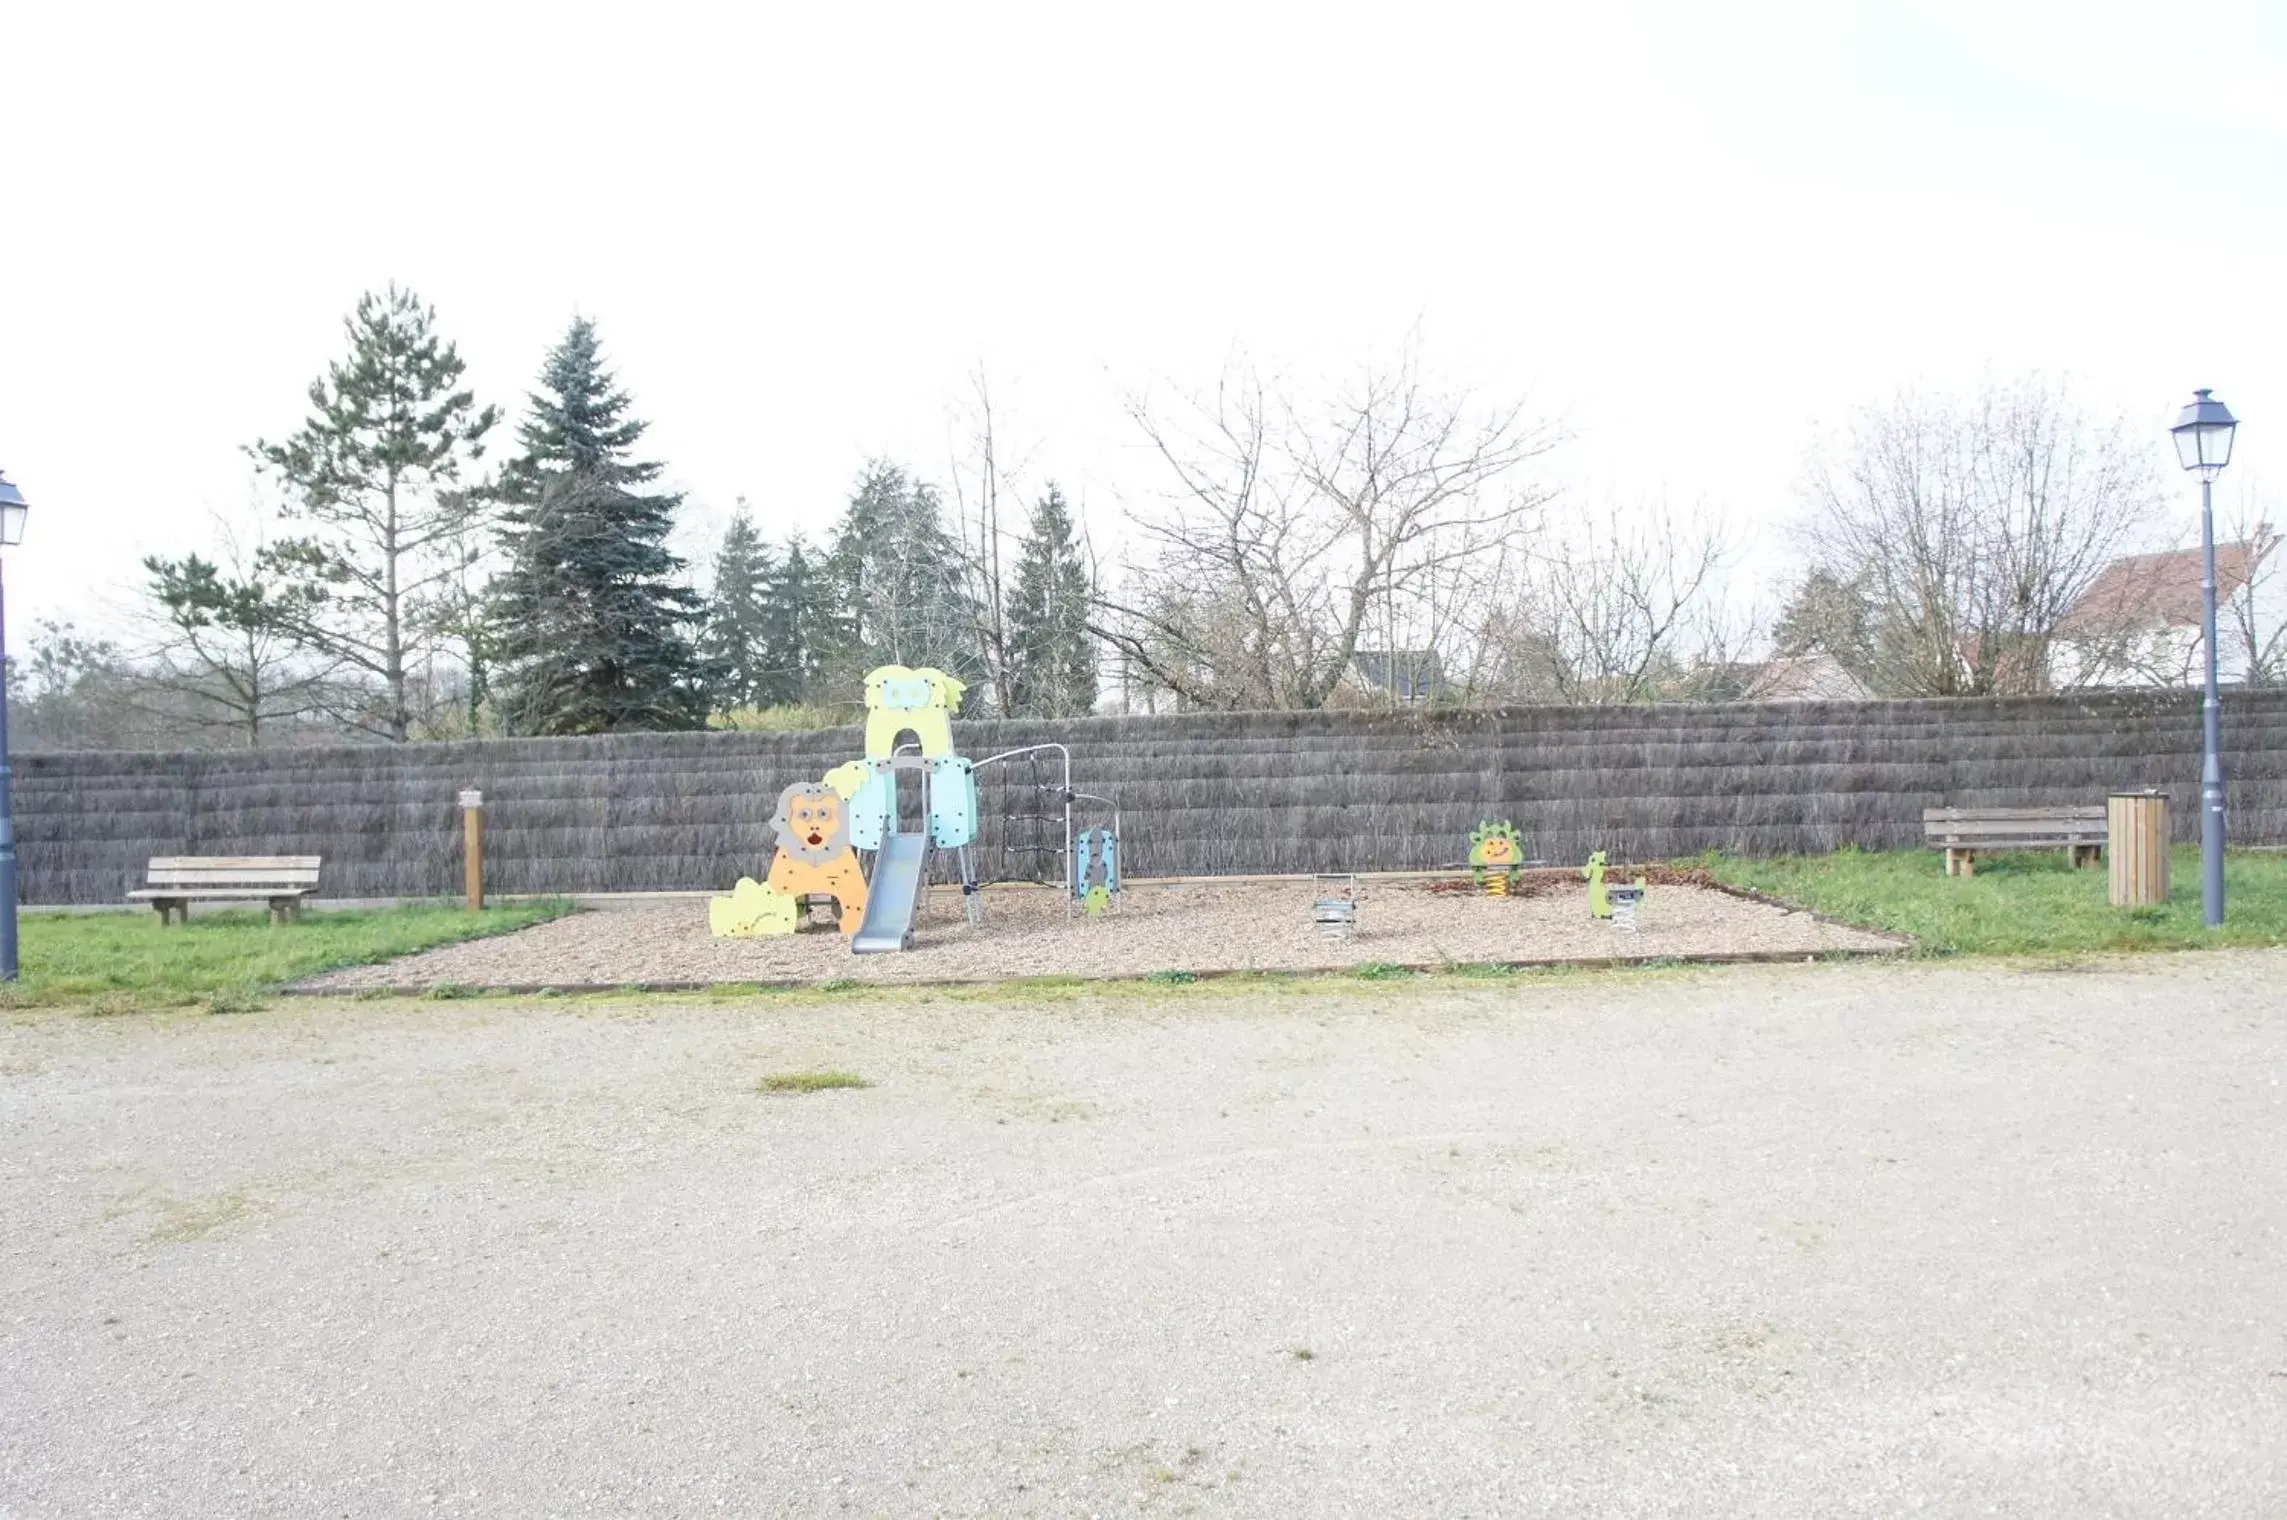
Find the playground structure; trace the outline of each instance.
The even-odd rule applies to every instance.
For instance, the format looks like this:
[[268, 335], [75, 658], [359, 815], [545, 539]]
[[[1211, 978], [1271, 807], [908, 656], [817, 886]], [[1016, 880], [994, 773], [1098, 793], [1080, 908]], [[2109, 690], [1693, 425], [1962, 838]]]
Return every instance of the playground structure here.
[[[772, 819], [777, 848], [765, 883], [742, 877], [730, 895], [712, 900], [709, 925], [715, 936], [740, 938], [797, 933], [805, 901], [830, 897], [853, 954], [909, 950], [935, 850], [953, 852], [968, 922], [975, 928], [984, 922], [974, 852], [980, 817], [977, 771], [1021, 758], [1059, 756], [1064, 901], [1067, 917], [1075, 904], [1100, 917], [1120, 889], [1120, 819], [1117, 802], [1072, 788], [1070, 748], [1058, 742], [1019, 747], [972, 762], [954, 752], [949, 722], [967, 686], [940, 669], [881, 666], [866, 676], [865, 756], [833, 768], [820, 780], [787, 786]], [[1084, 800], [1111, 808], [1111, 827], [1074, 833], [1074, 806]], [[918, 827], [906, 827], [899, 779], [914, 778]], [[859, 859], [861, 853], [873, 856], [870, 872]]]
[[1607, 852], [1599, 850], [1592, 853], [1581, 869], [1581, 874], [1588, 884], [1588, 899], [1591, 917], [1607, 920], [1612, 914], [1605, 880], [1608, 868]]
[[1506, 898], [1524, 862], [1525, 851], [1518, 831], [1510, 821], [1484, 821], [1470, 835], [1468, 859], [1474, 878], [1490, 897]]
[[[853, 954], [910, 950], [936, 851], [952, 854], [969, 926], [984, 927], [976, 849], [982, 815], [978, 772], [1005, 765], [999, 844], [1004, 868], [1012, 854], [1060, 858], [1062, 916], [1103, 917], [1119, 897], [1125, 863], [1118, 802], [1073, 787], [1071, 749], [1055, 741], [1019, 746], [974, 761], [955, 752], [951, 723], [967, 686], [941, 669], [878, 667], [865, 679], [864, 755], [782, 790], [772, 822], [777, 846], [764, 881], [742, 877], [730, 895], [713, 900], [709, 917], [714, 936], [730, 938], [791, 935], [805, 927], [805, 908], [832, 912]], [[1510, 900], [1531, 861], [1521, 832], [1509, 820], [1486, 820], [1470, 833], [1467, 860], [1475, 884], [1488, 899]], [[1645, 882], [1606, 885], [1607, 855], [1599, 850], [1582, 866], [1591, 917], [1632, 933]], [[1346, 944], [1356, 935], [1358, 891], [1354, 875], [1320, 875], [1311, 915], [1321, 937]], [[1076, 808], [1098, 804], [1111, 812], [1109, 827], [1076, 828]], [[1034, 773], [1020, 782], [1015, 768], [1021, 761]]]

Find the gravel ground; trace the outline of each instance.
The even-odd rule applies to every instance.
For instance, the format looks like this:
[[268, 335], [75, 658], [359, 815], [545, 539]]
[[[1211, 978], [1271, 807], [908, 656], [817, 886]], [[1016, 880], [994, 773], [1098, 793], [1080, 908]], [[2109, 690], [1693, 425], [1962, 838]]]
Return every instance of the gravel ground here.
[[891, 982], [982, 980], [1048, 975], [1133, 976], [1164, 970], [1298, 970], [1379, 963], [1399, 964], [1894, 949], [1892, 940], [1714, 890], [1684, 885], [1650, 887], [1633, 936], [1588, 916], [1585, 884], [1569, 883], [1539, 896], [1501, 901], [1395, 883], [1364, 885], [1354, 939], [1329, 943], [1311, 921], [1315, 889], [1308, 882], [1134, 886], [1103, 919], [1066, 914], [1060, 893], [1042, 890], [987, 891], [983, 928], [967, 926], [958, 890], [939, 888], [925, 905], [911, 953], [857, 956], [831, 931], [742, 941], [711, 936], [704, 902], [580, 914], [508, 936], [454, 945], [388, 964], [329, 973], [309, 985], [336, 988], [456, 984], [496, 987], [590, 984], [813, 981], [836, 978]]
[[[846, 1514], [2276, 1515], [2287, 1512], [2287, 953], [2220, 952], [2053, 971], [1883, 962], [1554, 977], [1501, 987], [1352, 983], [1005, 994], [928, 990], [710, 1000], [290, 1003], [241, 1017], [0, 1014], [0, 1515]], [[762, 1096], [766, 1074], [826, 1067], [859, 1073], [868, 1090]]]

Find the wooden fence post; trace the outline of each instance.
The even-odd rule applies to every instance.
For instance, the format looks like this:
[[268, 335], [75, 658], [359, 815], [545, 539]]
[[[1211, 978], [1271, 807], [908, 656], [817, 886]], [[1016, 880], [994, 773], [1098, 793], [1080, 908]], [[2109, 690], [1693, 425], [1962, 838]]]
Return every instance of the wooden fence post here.
[[482, 791], [475, 789], [460, 791], [459, 800], [464, 816], [464, 877], [467, 911], [478, 912], [484, 907], [483, 858], [484, 814]]

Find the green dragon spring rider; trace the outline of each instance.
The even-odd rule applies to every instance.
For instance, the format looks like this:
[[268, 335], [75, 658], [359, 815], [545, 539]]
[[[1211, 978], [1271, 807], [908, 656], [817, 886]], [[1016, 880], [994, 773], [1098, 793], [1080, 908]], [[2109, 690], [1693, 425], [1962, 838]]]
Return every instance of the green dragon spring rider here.
[[1470, 836], [1469, 862], [1475, 880], [1491, 897], [1506, 898], [1522, 865], [1524, 851], [1519, 833], [1511, 822], [1505, 820], [1482, 822]]

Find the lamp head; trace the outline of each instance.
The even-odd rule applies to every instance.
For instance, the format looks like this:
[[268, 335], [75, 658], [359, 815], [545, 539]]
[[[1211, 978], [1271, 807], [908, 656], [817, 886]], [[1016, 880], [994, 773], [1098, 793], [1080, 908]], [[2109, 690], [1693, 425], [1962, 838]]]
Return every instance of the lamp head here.
[[22, 541], [29, 509], [29, 505], [17, 487], [6, 479], [4, 473], [0, 473], [0, 546], [14, 546]]
[[2203, 480], [2212, 481], [2228, 464], [2237, 422], [2225, 405], [2213, 398], [2210, 390], [2198, 389], [2192, 402], [2184, 407], [2171, 430], [2183, 469], [2198, 472]]

